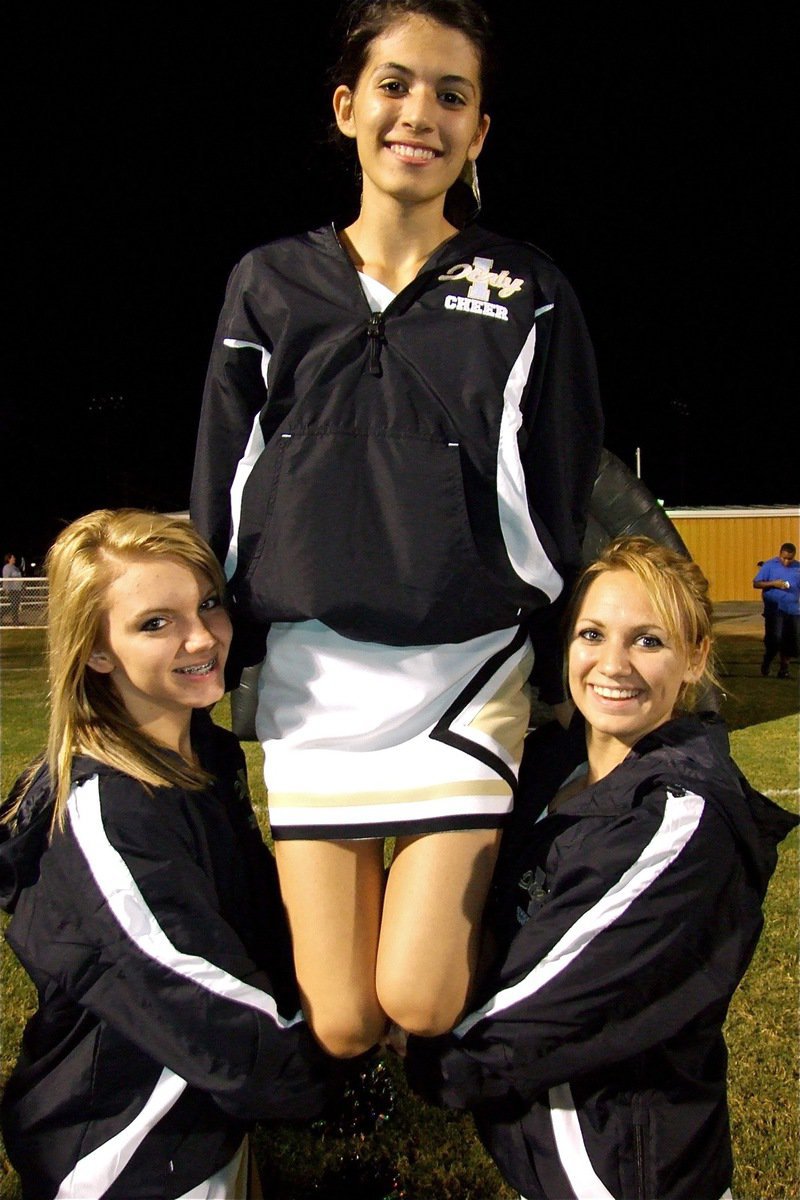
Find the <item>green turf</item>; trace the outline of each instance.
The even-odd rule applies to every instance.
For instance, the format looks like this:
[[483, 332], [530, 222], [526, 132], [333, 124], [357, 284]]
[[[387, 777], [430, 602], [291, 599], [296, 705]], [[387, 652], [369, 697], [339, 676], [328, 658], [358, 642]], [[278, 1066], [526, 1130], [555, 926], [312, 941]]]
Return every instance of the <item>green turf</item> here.
[[[781, 847], [780, 863], [767, 900], [764, 933], [749, 972], [733, 1000], [727, 1027], [730, 1056], [730, 1102], [736, 1164], [733, 1194], [736, 1200], [789, 1200], [799, 1195], [797, 1092], [798, 1005], [797, 1000], [798, 833], [794, 833]], [[341, 1137], [285, 1126], [259, 1128], [255, 1143], [271, 1200], [390, 1200], [510, 1200], [517, 1194], [505, 1186], [478, 1142], [469, 1118], [423, 1107], [407, 1092], [397, 1062], [387, 1065], [399, 1098], [394, 1116], [371, 1137]], [[785, 807], [797, 808], [798, 766], [797, 682], [760, 678], [761, 645], [755, 636], [721, 637], [722, 683], [728, 695], [723, 710], [730, 726], [734, 757], [757, 788], [777, 794]], [[11, 630], [0, 635], [0, 715], [2, 719], [2, 785], [4, 793], [27, 761], [43, 747], [46, 703], [42, 631]], [[22, 1027], [35, 1002], [31, 986], [4, 943], [0, 956], [1, 1019], [0, 1072], [4, 1080], [15, 1059]], [[258, 746], [246, 745], [254, 802], [266, 830], [266, 809]], [[18, 1200], [17, 1180], [0, 1157], [0, 1197]], [[214, 714], [221, 723], [229, 724], [229, 706], [225, 700]]]

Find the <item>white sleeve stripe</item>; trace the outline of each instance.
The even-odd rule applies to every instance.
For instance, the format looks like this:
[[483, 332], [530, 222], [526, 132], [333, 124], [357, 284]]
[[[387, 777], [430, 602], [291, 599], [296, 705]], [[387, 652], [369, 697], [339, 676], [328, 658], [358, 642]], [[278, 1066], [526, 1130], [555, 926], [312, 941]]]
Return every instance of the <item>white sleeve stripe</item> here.
[[[242, 495], [246, 483], [253, 468], [264, 449], [264, 443], [259, 413], [256, 417], [242, 458], [237, 465], [230, 490], [231, 518], [230, 524], [231, 535], [224, 566], [225, 578], [230, 580], [235, 572], [238, 562], [238, 535], [241, 516]], [[264, 346], [253, 342], [230, 338], [223, 338], [224, 345], [232, 349], [253, 349], [261, 353], [261, 375], [268, 394], [268, 371], [271, 354]]]
[[103, 1196], [119, 1176], [154, 1126], [170, 1111], [186, 1088], [186, 1081], [165, 1068], [142, 1109], [128, 1125], [77, 1162], [60, 1186], [54, 1200], [80, 1200], [92, 1196]]
[[235, 339], [225, 338], [223, 341], [224, 345], [233, 349], [253, 349], [259, 351], [261, 355], [261, 366], [262, 376], [265, 386], [268, 386], [267, 379], [267, 375], [269, 363], [271, 356], [270, 352], [263, 346], [259, 344]]
[[510, 373], [504, 392], [497, 461], [497, 490], [501, 530], [510, 562], [517, 575], [527, 583], [541, 589], [552, 602], [562, 591], [563, 581], [548, 558], [530, 516], [525, 477], [519, 451], [518, 434], [522, 424], [521, 402], [534, 359], [536, 342], [536, 328], [534, 324]]
[[301, 1013], [288, 1020], [281, 1016], [272, 996], [236, 978], [213, 963], [199, 956], [184, 953], [172, 944], [145, 900], [122, 857], [109, 841], [103, 824], [100, 800], [99, 780], [96, 775], [73, 789], [67, 804], [72, 829], [92, 875], [111, 912], [126, 935], [141, 953], [190, 982], [224, 999], [257, 1009], [269, 1017], [279, 1028], [288, 1028], [303, 1020]]
[[230, 580], [235, 572], [238, 561], [238, 539], [242, 504], [243, 492], [250, 474], [264, 450], [265, 446], [259, 413], [254, 420], [250, 435], [242, 458], [237, 465], [230, 491], [231, 513], [231, 536], [224, 566], [225, 578]]
[[222, 343], [230, 348], [252, 348], [260, 351], [264, 348], [260, 344], [243, 340], [228, 338], [224, 338]]
[[574, 962], [596, 937], [622, 916], [629, 906], [653, 884], [682, 851], [697, 829], [705, 806], [701, 796], [691, 793], [676, 797], [668, 791], [662, 822], [649, 844], [613, 887], [576, 921], [541, 961], [520, 981], [497, 994], [478, 1010], [468, 1015], [453, 1032], [461, 1038], [475, 1025], [483, 1019], [504, 1011], [535, 994]]
[[583, 1137], [569, 1084], [562, 1084], [549, 1090], [550, 1114], [554, 1137], [560, 1163], [575, 1195], [583, 1200], [615, 1200], [593, 1168]]

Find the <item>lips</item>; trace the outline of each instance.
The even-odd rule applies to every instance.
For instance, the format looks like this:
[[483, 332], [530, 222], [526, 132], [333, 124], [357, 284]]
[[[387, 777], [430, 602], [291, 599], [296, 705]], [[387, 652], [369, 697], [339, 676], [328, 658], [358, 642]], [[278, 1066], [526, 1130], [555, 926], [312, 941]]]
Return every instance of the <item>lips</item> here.
[[429, 147], [400, 142], [390, 142], [386, 144], [387, 149], [397, 157], [412, 161], [426, 162], [442, 156], [442, 151]]
[[192, 676], [204, 676], [210, 674], [216, 666], [218, 660], [216, 655], [213, 658], [204, 663], [186, 667], [179, 668], [175, 668], [175, 673]]
[[620, 701], [634, 699], [642, 694], [642, 689], [613, 687], [602, 685], [589, 684], [594, 694], [604, 699], [615, 701]]

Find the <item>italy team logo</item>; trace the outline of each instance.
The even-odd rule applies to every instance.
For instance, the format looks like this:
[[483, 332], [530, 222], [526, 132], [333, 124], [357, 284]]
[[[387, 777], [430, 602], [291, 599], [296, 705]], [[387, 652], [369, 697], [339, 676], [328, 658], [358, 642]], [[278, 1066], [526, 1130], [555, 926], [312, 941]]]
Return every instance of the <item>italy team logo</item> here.
[[470, 285], [466, 295], [446, 295], [444, 303], [445, 310], [466, 312], [501, 320], [508, 321], [508, 307], [493, 301], [493, 291], [499, 299], [507, 299], [519, 293], [525, 285], [522, 278], [512, 278], [508, 270], [494, 271], [494, 260], [476, 256], [471, 263], [456, 264], [437, 278], [439, 282], [469, 281]]

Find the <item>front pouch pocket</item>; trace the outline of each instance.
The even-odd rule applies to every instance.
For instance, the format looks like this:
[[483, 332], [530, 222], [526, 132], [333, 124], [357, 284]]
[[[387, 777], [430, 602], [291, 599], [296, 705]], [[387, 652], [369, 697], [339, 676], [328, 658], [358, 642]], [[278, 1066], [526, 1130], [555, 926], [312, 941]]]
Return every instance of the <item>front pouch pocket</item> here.
[[237, 594], [258, 619], [275, 621], [317, 618], [346, 636], [398, 645], [459, 641], [515, 623], [519, 603], [482, 563], [474, 545], [467, 512], [458, 444], [414, 436], [316, 430], [281, 434], [248, 483], [244, 495], [241, 537], [254, 548], [245, 577], [236, 581]]

